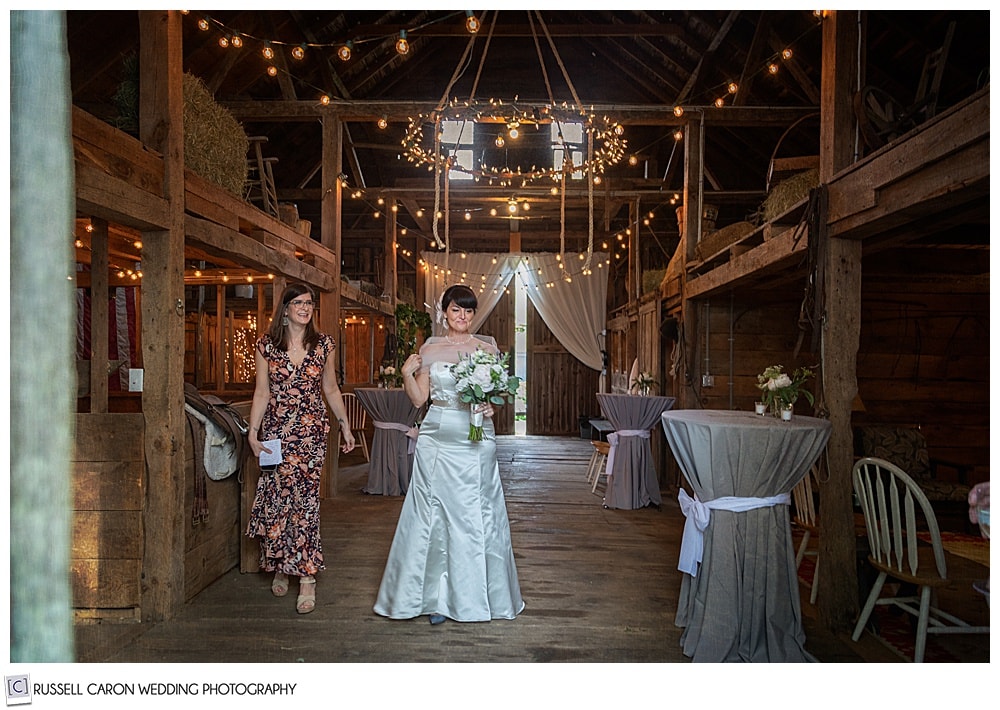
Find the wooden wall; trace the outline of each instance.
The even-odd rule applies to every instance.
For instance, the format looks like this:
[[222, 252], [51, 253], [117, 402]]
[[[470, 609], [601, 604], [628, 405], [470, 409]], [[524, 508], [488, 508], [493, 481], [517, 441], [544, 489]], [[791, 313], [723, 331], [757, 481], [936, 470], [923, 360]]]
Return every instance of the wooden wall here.
[[959, 284], [905, 283], [873, 277], [863, 277], [860, 351], [857, 365], [859, 393], [865, 409], [855, 415], [855, 423], [882, 423], [903, 426], [919, 426], [927, 439], [930, 456], [976, 466], [975, 481], [989, 478], [989, 417], [990, 392], [989, 329], [989, 294], [978, 288], [964, 288]]
[[[76, 446], [73, 464], [74, 511], [71, 556], [71, 575], [74, 612], [79, 619], [141, 620], [141, 590], [146, 531], [143, 517], [146, 504], [146, 478], [144, 451], [144, 419], [141, 413], [86, 414], [76, 415]], [[221, 481], [206, 481], [209, 519], [193, 525], [194, 483], [193, 441], [189, 430], [185, 437], [185, 498], [186, 534], [184, 554], [184, 599], [190, 599], [239, 562], [239, 482], [235, 475]]]
[[[860, 402], [852, 414], [852, 425], [881, 424], [922, 428], [932, 457], [975, 466], [974, 480], [986, 480], [989, 468], [989, 295], [977, 287], [959, 291], [953, 285], [911, 284], [870, 276], [863, 278], [860, 343], [857, 367]], [[789, 370], [799, 366], [817, 366], [822, 355], [812, 347], [812, 329], [799, 330], [801, 290], [792, 286], [734, 293], [732, 297], [697, 302], [697, 328], [686, 337], [695, 338], [691, 382], [702, 408], [750, 410], [757, 396], [756, 377], [767, 365], [780, 364]], [[812, 407], [801, 397], [794, 410], [799, 414], [812, 415]], [[700, 381], [707, 368], [716, 380], [713, 388], [703, 387]], [[802, 341], [798, 357], [793, 357], [801, 332]], [[819, 393], [815, 379], [808, 384], [812, 392]]]
[[584, 413], [593, 415], [600, 411], [596, 397], [601, 372], [589, 368], [567, 352], [552, 334], [529, 300], [528, 305], [527, 332], [528, 336], [527, 359], [527, 435], [579, 436], [579, 416]]
[[[185, 437], [185, 504], [183, 508], [186, 517], [185, 556], [184, 560], [185, 600], [191, 599], [225, 573], [238, 564], [240, 551], [241, 520], [240, 511], [240, 485], [238, 473], [219, 481], [207, 479], [205, 485], [207, 495], [208, 519], [195, 522], [194, 514], [195, 484], [194, 449], [190, 426]], [[195, 430], [196, 435], [202, 435], [199, 430]]]
[[140, 590], [144, 544], [142, 521], [145, 494], [144, 441], [144, 420], [141, 414], [105, 414], [77, 414], [76, 419], [76, 444], [73, 463], [73, 495], [74, 505], [70, 569], [74, 612], [78, 618], [107, 618], [139, 621], [140, 617]]

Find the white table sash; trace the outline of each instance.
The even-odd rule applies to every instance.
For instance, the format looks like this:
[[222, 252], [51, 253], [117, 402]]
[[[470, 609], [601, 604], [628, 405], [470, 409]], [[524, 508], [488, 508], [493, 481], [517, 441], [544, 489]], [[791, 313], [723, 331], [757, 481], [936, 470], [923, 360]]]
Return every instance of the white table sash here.
[[772, 507], [776, 505], [790, 505], [791, 497], [789, 492], [766, 498], [725, 496], [704, 503], [696, 498], [691, 498], [683, 488], [677, 495], [681, 510], [686, 517], [678, 565], [678, 570], [695, 577], [702, 559], [704, 543], [703, 533], [710, 521], [710, 510], [724, 510], [732, 512], [742, 512], [764, 507]]
[[411, 454], [414, 452], [416, 443], [415, 439], [415, 435], [411, 436], [411, 432], [416, 433], [416, 428], [408, 425], [395, 422], [376, 421], [372, 421], [375, 429], [390, 429], [403, 432], [408, 438], [408, 453]]
[[648, 439], [650, 438], [650, 430], [619, 430], [608, 435], [607, 440], [610, 446], [606, 464], [606, 472], [609, 477], [613, 474], [616, 451], [620, 437], [638, 437]]

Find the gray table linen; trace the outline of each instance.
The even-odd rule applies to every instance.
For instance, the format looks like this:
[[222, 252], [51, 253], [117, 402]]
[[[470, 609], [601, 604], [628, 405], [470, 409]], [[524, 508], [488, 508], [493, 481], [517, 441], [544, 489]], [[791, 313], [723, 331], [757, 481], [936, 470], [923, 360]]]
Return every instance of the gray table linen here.
[[[409, 428], [415, 424], [419, 411], [412, 403], [403, 389], [359, 388], [354, 391], [375, 426], [370, 448], [369, 477], [363, 492], [370, 494], [392, 496], [405, 495], [412, 466], [412, 455], [409, 451], [409, 440], [403, 427]], [[398, 426], [399, 428], [380, 426], [380, 422]]]
[[[681, 638], [682, 652], [697, 662], [795, 662], [816, 660], [806, 651], [788, 505], [777, 505], [738, 512], [712, 509], [704, 537], [703, 557], [696, 576], [684, 573], [675, 624], [685, 629]], [[797, 415], [789, 422], [748, 412], [712, 410], [679, 410], [663, 412], [661, 419], [668, 443], [697, 499], [704, 503], [723, 497], [766, 498], [789, 493], [817, 460], [830, 437], [830, 421]]]
[[[657, 474], [653, 465], [652, 453], [648, 434], [660, 420], [660, 415], [671, 408], [676, 400], [672, 397], [598, 393], [597, 398], [604, 417], [615, 426], [617, 438], [617, 443], [613, 458], [609, 456], [608, 481], [604, 503], [606, 507], [620, 509], [638, 509], [652, 504], [658, 506], [662, 503]], [[647, 436], [617, 434], [623, 432], [646, 432]], [[616, 435], [608, 435], [609, 442]]]

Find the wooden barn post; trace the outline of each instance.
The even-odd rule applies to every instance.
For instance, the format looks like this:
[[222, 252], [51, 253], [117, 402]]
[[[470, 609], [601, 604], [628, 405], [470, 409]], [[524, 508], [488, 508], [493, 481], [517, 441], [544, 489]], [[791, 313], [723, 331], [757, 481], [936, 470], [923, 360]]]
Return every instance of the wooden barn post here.
[[[320, 331], [333, 335], [337, 340], [338, 362], [342, 361], [344, 343], [341, 337], [340, 321], [341, 251], [342, 231], [341, 216], [342, 210], [343, 124], [338, 116], [328, 112], [322, 118], [322, 137], [321, 176], [322, 190], [320, 242], [335, 253], [332, 276], [333, 290], [319, 293], [320, 305], [318, 316], [318, 327]], [[321, 497], [337, 496], [338, 491], [339, 451], [340, 428], [331, 411], [331, 427], [321, 487]]]
[[145, 426], [145, 454], [148, 485], [144, 517], [145, 545], [141, 591], [142, 620], [157, 621], [171, 618], [185, 601], [185, 475], [184, 346], [184, 148], [181, 23], [180, 11], [139, 11], [140, 50], [140, 90], [139, 115], [141, 142], [164, 157], [163, 196], [168, 202], [168, 229], [143, 233], [142, 333], [141, 337], [144, 380], [142, 403]]
[[[861, 244], [859, 240], [827, 239], [825, 233], [808, 237], [819, 240], [820, 268], [823, 273], [823, 357], [821, 371], [823, 396], [832, 424], [832, 433], [828, 444], [829, 480], [819, 486], [823, 512], [819, 521], [819, 562], [822, 566], [817, 599], [821, 623], [833, 630], [850, 629], [858, 611], [856, 543], [852, 498], [853, 435], [851, 425], [851, 406], [857, 391], [856, 363], [860, 339], [861, 278]], [[827, 185], [835, 174], [854, 161], [855, 125], [851, 98], [857, 83], [856, 56], [858, 42], [857, 11], [833, 11], [824, 21], [821, 95], [820, 184]], [[820, 220], [826, 225], [825, 201]]]
[[10, 385], [10, 477], [10, 661], [15, 662], [70, 662], [74, 660], [69, 568], [71, 531], [70, 461], [74, 438], [73, 421], [76, 386], [73, 364], [75, 310], [72, 238], [75, 211], [69, 68], [64, 11], [14, 11], [10, 13], [11, 103]]

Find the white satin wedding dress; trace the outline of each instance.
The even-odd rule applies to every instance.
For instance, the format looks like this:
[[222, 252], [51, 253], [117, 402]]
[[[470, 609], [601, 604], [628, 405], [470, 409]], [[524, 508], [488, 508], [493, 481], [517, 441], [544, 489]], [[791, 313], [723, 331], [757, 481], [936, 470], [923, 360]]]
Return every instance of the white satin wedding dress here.
[[484, 418], [484, 439], [480, 442], [469, 441], [470, 406], [460, 402], [448, 361], [438, 360], [429, 365], [431, 404], [419, 430], [409, 490], [407, 491], [374, 608], [375, 613], [395, 619], [406, 619], [428, 614], [440, 614], [452, 620], [467, 622], [515, 618], [525, 606], [521, 597], [511, 541], [509, 523], [498, 469], [494, 427], [490, 418]]

